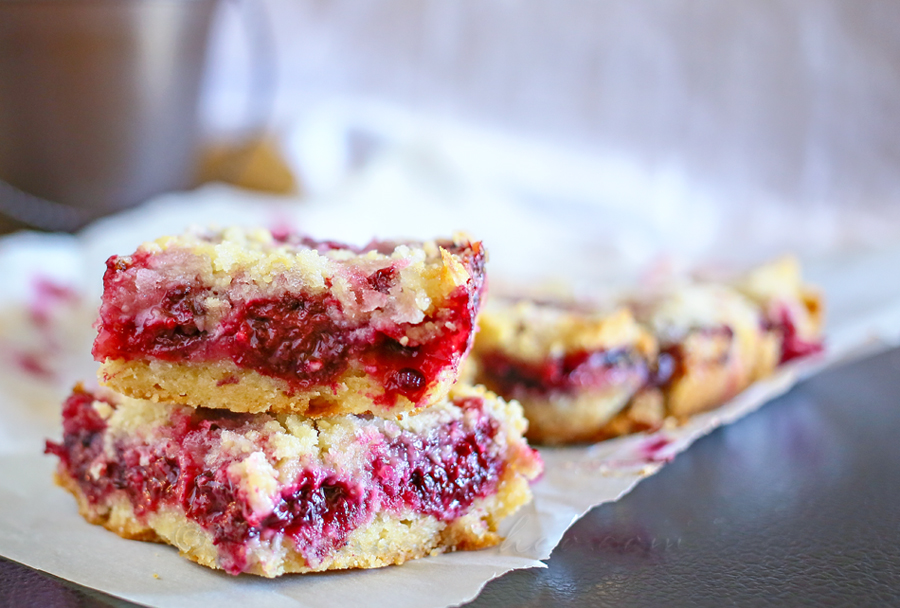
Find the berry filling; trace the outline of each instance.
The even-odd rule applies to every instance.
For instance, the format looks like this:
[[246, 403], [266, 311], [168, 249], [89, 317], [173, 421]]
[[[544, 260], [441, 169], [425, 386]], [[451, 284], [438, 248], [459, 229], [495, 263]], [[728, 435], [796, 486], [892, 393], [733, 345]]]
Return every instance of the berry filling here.
[[[293, 480], [278, 487], [271, 510], [256, 511], [229, 466], [244, 459], [246, 454], [221, 452], [222, 431], [257, 433], [271, 417], [205, 410], [174, 409], [168, 425], [159, 428], [152, 442], [135, 438], [106, 438], [107, 425], [93, 407], [94, 395], [77, 389], [65, 402], [63, 414], [64, 437], [62, 443], [47, 442], [46, 452], [60, 457], [60, 469], [76, 483], [91, 505], [100, 505], [114, 494], [127, 498], [139, 520], [167, 508], [181, 510], [185, 517], [207, 531], [218, 549], [220, 565], [232, 575], [244, 571], [248, 565], [247, 546], [253, 540], [268, 541], [282, 535], [290, 539], [309, 564], [313, 566], [329, 553], [345, 545], [350, 534], [381, 510], [400, 515], [411, 512], [449, 521], [461, 515], [478, 499], [495, 493], [506, 463], [495, 441], [499, 428], [497, 421], [484, 413], [481, 398], [460, 398], [454, 403], [464, 411], [463, 419], [448, 422], [421, 436], [406, 430], [387, 434], [368, 445], [369, 455], [364, 468], [352, 476], [313, 465], [302, 468]], [[212, 469], [205, 464], [214, 453], [216, 465]], [[111, 451], [104, 451], [104, 443], [111, 443]], [[273, 465], [277, 459], [270, 454], [267, 458]], [[259, 450], [267, 451], [264, 438]]]
[[[292, 392], [322, 385], [333, 387], [350, 368], [360, 370], [379, 381], [385, 392], [376, 398], [377, 405], [393, 405], [400, 395], [421, 406], [429, 387], [440, 381], [445, 370], [454, 371], [471, 346], [483, 283], [484, 253], [475, 248], [463, 257], [472, 269], [469, 284], [458, 286], [434, 312], [420, 323], [369, 323], [364, 315], [345, 314], [340, 301], [331, 294], [287, 293], [273, 297], [232, 298], [185, 276], [170, 284], [153, 283], [142, 290], [142, 278], [157, 271], [154, 258], [145, 252], [125, 258], [111, 257], [104, 278], [104, 297], [93, 355], [99, 361], [121, 358], [128, 360], [155, 359], [173, 362], [189, 361], [199, 363], [230, 359], [236, 366], [286, 381]], [[382, 298], [398, 287], [399, 273], [394, 265], [377, 270], [358, 281], [360, 294], [372, 293]], [[227, 313], [216, 322], [208, 320], [207, 302], [211, 299], [227, 300]]]
[[558, 357], [551, 357], [540, 363], [525, 362], [511, 358], [498, 351], [486, 353], [481, 359], [482, 372], [488, 385], [495, 388], [498, 393], [506, 395], [527, 394], [546, 395], [573, 392], [591, 388], [600, 389], [631, 381], [637, 376], [642, 383], [648, 376], [648, 369], [645, 361], [634, 351], [624, 348], [607, 350], [581, 351]]
[[[655, 387], [666, 388], [683, 378], [688, 372], [688, 354], [685, 347], [687, 336], [684, 340], [667, 345], [662, 346], [649, 379], [648, 385]], [[710, 339], [723, 339], [730, 343], [734, 340], [734, 332], [732, 328], [725, 325], [714, 327], [693, 328], [688, 335], [698, 335]], [[716, 358], [705, 360], [704, 363], [719, 366], [728, 365], [731, 348], [724, 348]]]
[[823, 351], [824, 347], [822, 342], [818, 340], [808, 340], [800, 336], [792, 314], [788, 308], [782, 306], [775, 315], [775, 319], [766, 323], [764, 329], [781, 333], [782, 342], [780, 365], [796, 359], [806, 357]]
[[384, 497], [386, 507], [394, 511], [409, 509], [447, 521], [460, 516], [475, 500], [493, 492], [503, 471], [504, 461], [498, 458], [492, 444], [499, 429], [497, 421], [483, 414], [479, 397], [459, 399], [454, 403], [465, 411], [478, 413], [478, 420], [473, 429], [467, 429], [458, 420], [447, 424], [438, 432], [425, 437], [406, 432], [376, 448], [375, 457], [372, 462], [372, 475]]

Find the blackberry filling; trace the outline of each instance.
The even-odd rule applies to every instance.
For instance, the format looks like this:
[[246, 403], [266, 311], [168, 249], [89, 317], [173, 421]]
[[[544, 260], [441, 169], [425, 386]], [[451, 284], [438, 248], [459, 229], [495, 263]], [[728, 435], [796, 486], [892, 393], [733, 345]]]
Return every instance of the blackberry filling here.
[[780, 308], [774, 320], [767, 323], [765, 329], [778, 332], [782, 339], [782, 346], [779, 364], [783, 364], [793, 360], [812, 355], [823, 351], [824, 347], [820, 340], [808, 340], [800, 336], [792, 315], [787, 308]]
[[482, 372], [488, 385], [494, 387], [499, 394], [512, 395], [524, 393], [543, 396], [594, 388], [600, 389], [621, 382], [625, 376], [638, 375], [646, 379], [648, 372], [646, 361], [629, 348], [616, 349], [593, 351], [581, 351], [547, 359], [540, 363], [532, 363], [514, 359], [496, 351], [483, 354], [481, 358]]

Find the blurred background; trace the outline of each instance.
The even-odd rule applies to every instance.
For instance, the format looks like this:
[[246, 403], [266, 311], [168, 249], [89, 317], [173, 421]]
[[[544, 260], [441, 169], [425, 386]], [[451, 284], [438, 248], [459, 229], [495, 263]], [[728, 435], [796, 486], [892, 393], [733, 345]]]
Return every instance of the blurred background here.
[[[766, 0], [732, 3], [697, 0], [639, 3], [628, 0], [459, 0], [0, 0], [0, 179], [5, 228], [77, 229], [92, 218], [207, 181], [225, 181], [269, 196], [212, 186], [164, 198], [155, 209], [215, 209], [218, 200], [245, 201], [247, 205], [277, 205], [296, 227], [329, 238], [364, 242], [372, 235], [426, 237], [464, 229], [486, 240], [496, 268], [512, 280], [584, 277], [609, 280], [655, 267], [740, 266], [788, 251], [816, 260], [900, 243], [900, 34], [900, 5], [886, 0], [852, 4], [835, 0]], [[118, 61], [92, 58], [106, 44]], [[90, 211], [76, 214], [47, 202]], [[104, 104], [99, 120], [89, 111]]]

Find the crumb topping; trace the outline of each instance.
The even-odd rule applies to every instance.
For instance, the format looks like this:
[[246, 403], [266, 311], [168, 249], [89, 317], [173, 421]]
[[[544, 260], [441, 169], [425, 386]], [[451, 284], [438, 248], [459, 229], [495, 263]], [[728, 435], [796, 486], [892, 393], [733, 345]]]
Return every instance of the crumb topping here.
[[659, 340], [661, 345], [668, 345], [680, 342], [690, 331], [727, 327], [736, 334], [757, 335], [761, 326], [761, 318], [758, 310], [749, 300], [734, 290], [723, 285], [711, 284], [688, 284], [636, 303], [634, 307], [639, 320], [647, 324]]
[[539, 363], [549, 358], [560, 357], [569, 353], [624, 349], [631, 349], [650, 355], [656, 350], [652, 337], [637, 324], [628, 308], [621, 308], [610, 313], [575, 309], [563, 305], [538, 303], [531, 301], [506, 302], [501, 300], [488, 303], [479, 321], [480, 330], [476, 348], [483, 352], [500, 348], [507, 356], [528, 362]]

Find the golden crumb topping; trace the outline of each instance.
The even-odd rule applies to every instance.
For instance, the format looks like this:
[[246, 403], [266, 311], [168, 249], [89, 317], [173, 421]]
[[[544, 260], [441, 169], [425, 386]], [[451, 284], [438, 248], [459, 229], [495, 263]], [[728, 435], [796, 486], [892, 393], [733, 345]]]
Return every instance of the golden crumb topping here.
[[603, 350], [630, 347], [646, 354], [654, 353], [656, 348], [653, 338], [637, 323], [629, 310], [623, 307], [610, 313], [587, 311], [561, 305], [536, 303], [528, 300], [511, 302], [501, 300], [489, 302], [480, 319], [480, 331], [476, 340], [476, 349], [485, 351], [499, 349], [509, 355], [521, 360], [538, 362], [550, 357], [555, 357], [573, 352]]
[[[379, 243], [360, 249], [329, 242], [318, 242], [294, 236], [277, 239], [268, 229], [231, 227], [219, 230], [194, 229], [178, 236], [166, 236], [142, 245], [137, 252], [151, 254], [157, 261], [152, 269], [142, 269], [136, 273], [136, 287], [151, 289], [163, 280], [187, 284], [200, 283], [212, 289], [213, 293], [204, 304], [212, 323], [227, 314], [227, 303], [219, 296], [226, 292], [241, 298], [276, 297], [282, 293], [300, 291], [311, 296], [327, 292], [337, 297], [348, 316], [363, 315], [379, 310], [385, 311], [393, 322], [417, 324], [435, 311], [458, 287], [465, 286], [473, 277], [473, 269], [459, 252], [468, 249], [479, 252], [482, 246], [461, 233], [446, 241]], [[397, 274], [389, 289], [374, 288], [369, 281], [375, 272], [389, 271]]]

